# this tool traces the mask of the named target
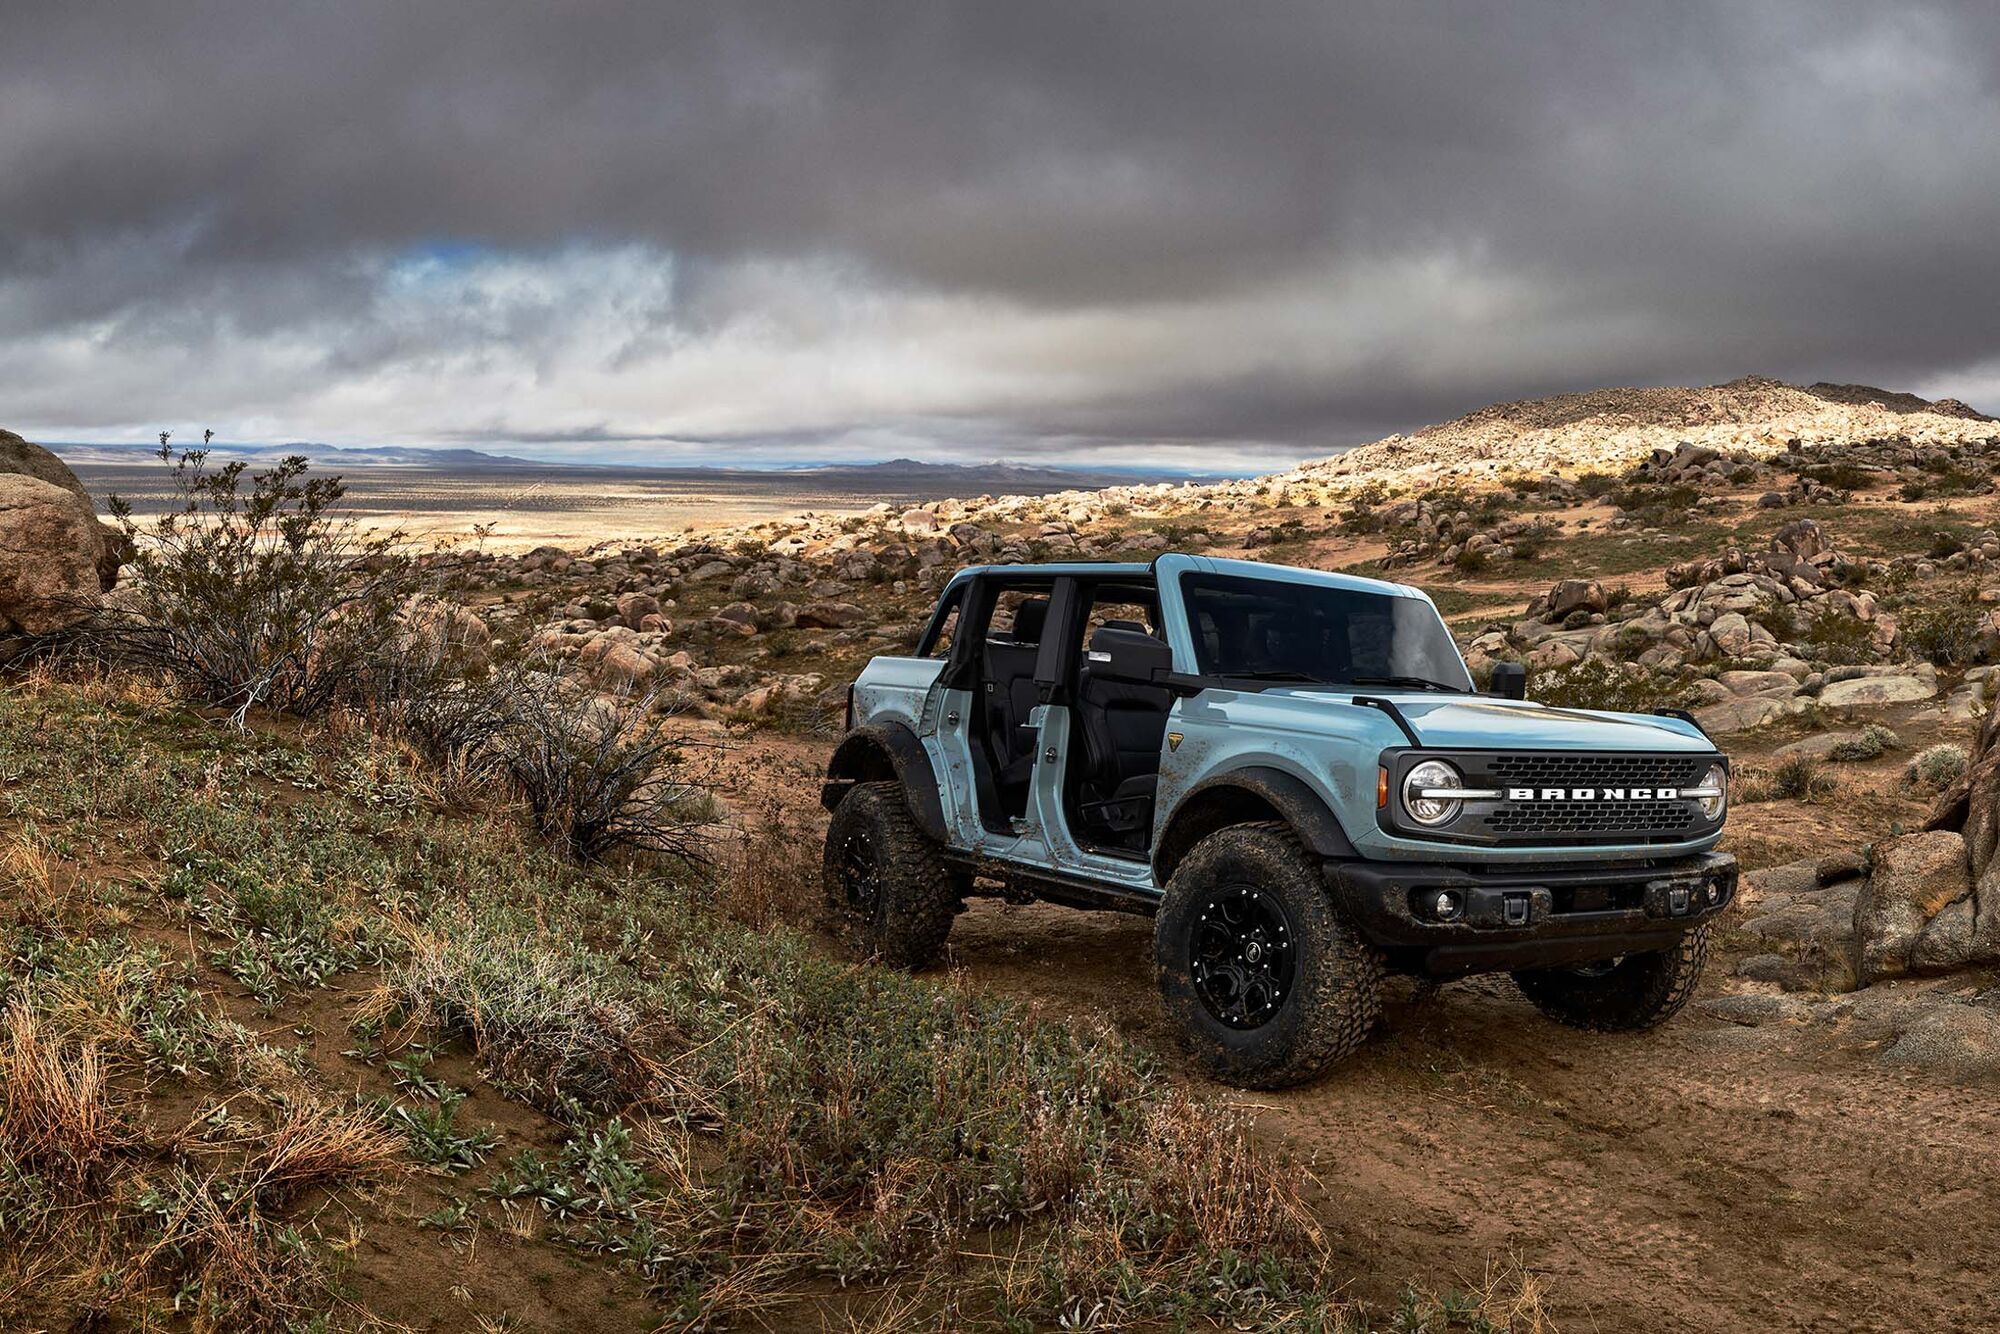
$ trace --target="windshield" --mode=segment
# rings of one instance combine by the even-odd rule
[[[1319,683],[1436,688],[1470,692],[1473,683],[1439,615],[1427,600],[1314,584],[1208,574],[1184,575],[1181,588],[1190,615],[1199,670],[1206,676],[1301,680]]]

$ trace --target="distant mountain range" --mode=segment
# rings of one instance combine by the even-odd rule
[[[336,468],[381,467],[467,471],[603,471],[644,474],[655,478],[801,478],[856,490],[878,481],[885,491],[936,490],[940,495],[1090,489],[1154,481],[1213,481],[1239,473],[1188,473],[1164,469],[1111,467],[1071,468],[999,460],[976,463],[942,463],[900,458],[877,462],[758,468],[701,465],[592,464],[567,460],[535,460],[468,449],[403,446],[340,447],[303,441],[273,445],[216,444],[209,447],[218,456],[262,465],[292,455],[305,455],[317,465]],[[70,464],[127,467],[149,463],[156,452],[156,446],[52,443],[47,446]]]
[[[268,445],[214,444],[207,447],[215,455],[252,462],[274,462],[290,455],[303,455],[314,461],[359,466],[380,466],[457,468],[546,466],[535,461],[468,449],[397,446],[345,447],[303,442]],[[129,465],[147,462],[157,454],[157,446],[83,443],[50,443],[45,446],[72,464]],[[200,448],[199,444],[172,442],[173,449]]]

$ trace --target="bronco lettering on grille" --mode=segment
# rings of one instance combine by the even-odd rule
[[[1674,801],[1680,799],[1681,793],[1679,787],[1653,787],[1607,788],[1511,787],[1506,790],[1509,801],[1523,802],[1544,801]]]

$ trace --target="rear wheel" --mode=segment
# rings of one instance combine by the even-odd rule
[[[1156,968],[1164,999],[1196,1061],[1215,1079],[1242,1087],[1275,1088],[1307,1081],[1361,1045],[1380,1013],[1382,958],[1341,914],[1324,889],[1318,865],[1284,825],[1258,824],[1225,829],[1202,840],[1172,874],[1155,923]]]
[[[1517,971],[1512,975],[1519,990],[1546,1016],[1573,1028],[1602,1032],[1639,1031],[1655,1027],[1675,1015],[1693,996],[1705,965],[1708,945],[1708,926],[1691,928],[1672,948],[1577,967]]]
[[[898,783],[874,782],[855,785],[840,802],[830,820],[823,860],[823,894],[831,923],[862,952],[894,967],[916,969],[935,961],[943,947],[956,913],[961,909],[963,880],[944,864],[938,846],[915,823]]]

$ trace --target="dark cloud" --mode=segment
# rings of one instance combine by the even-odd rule
[[[1989,4],[1731,3],[1510,6],[1287,3],[631,3],[33,5],[7,0],[0,70],[0,418],[73,435],[124,429],[181,410],[288,437],[774,442],[914,434],[950,450],[1062,451],[1164,440],[1310,452],[1522,393],[1603,383],[1714,379],[1752,370],[2000,396],[2000,264],[2000,13]]]

